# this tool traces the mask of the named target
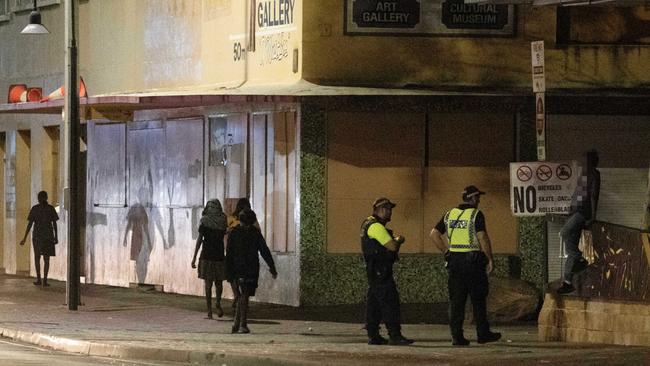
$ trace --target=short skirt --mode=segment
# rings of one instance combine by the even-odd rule
[[[52,238],[52,241],[34,241],[32,242],[34,251],[34,254],[38,255],[49,256],[55,256],[55,245]]]
[[[211,281],[225,281],[225,261],[218,261],[200,260],[198,268],[198,277],[204,280]]]
[[[246,292],[248,296],[255,296],[258,285],[257,280],[253,279],[240,278],[233,280],[232,284],[233,288],[241,294]]]

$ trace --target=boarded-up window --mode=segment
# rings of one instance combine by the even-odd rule
[[[239,113],[209,117],[207,142],[209,151],[206,181],[206,193],[208,198],[219,198],[229,214],[232,208],[229,203],[247,195],[247,138],[248,118],[246,114]]]
[[[359,228],[363,220],[372,213],[372,202],[379,197],[386,196],[399,204],[393,212],[392,222],[388,225],[407,238],[409,244],[402,247],[402,252],[421,252],[423,243],[422,208],[422,167],[424,156],[424,137],[425,113],[345,113],[333,112],[328,114],[328,140],[327,247],[329,253],[351,253],[360,251]]]
[[[256,211],[261,228],[271,249],[277,252],[291,252],[295,251],[296,235],[295,206],[296,184],[296,122],[294,113],[284,112],[270,114],[258,114],[253,116],[251,130],[251,197],[253,208]]]
[[[89,172],[90,190],[93,204],[97,205],[126,206],[126,126],[124,123],[106,124],[91,124],[89,130],[93,132],[89,134]]]
[[[406,113],[353,113],[329,112],[328,117],[328,134],[327,251],[331,253],[351,253],[360,251],[359,230],[362,221],[372,213],[372,202],[379,197],[386,196],[397,203],[389,227],[407,238],[407,244],[401,248],[402,253],[419,253],[436,252],[428,237],[430,231],[445,212],[460,203],[463,187],[473,184],[488,192],[480,206],[486,217],[494,251],[500,253],[514,253],[516,249],[516,225],[509,209],[509,186],[508,163],[514,160],[514,126],[512,114],[480,114]]]
[[[517,249],[517,240],[516,221],[510,210],[509,183],[509,163],[515,160],[514,135],[514,118],[511,114],[475,113],[430,113],[429,118],[429,130],[430,136],[428,146],[429,154],[424,199],[424,231],[426,236],[446,211],[460,203],[463,188],[468,185],[475,185],[487,193],[481,200],[479,208],[484,213],[493,251],[499,253],[515,253]],[[438,252],[428,243],[424,247],[424,252]]]
[[[2,21],[6,21],[10,20],[9,7],[9,0],[0,0],[0,22]]]
[[[173,207],[188,207],[199,206],[203,204],[203,119],[190,119],[167,121],[165,125],[166,158],[167,200],[166,204]]]
[[[165,168],[165,143],[164,130],[161,128],[150,128],[129,129],[128,152],[129,176],[129,205],[141,205],[145,207],[162,207],[168,205],[169,201],[169,194],[166,187]]]

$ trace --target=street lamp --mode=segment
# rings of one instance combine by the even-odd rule
[[[80,302],[80,228],[78,176],[79,162],[79,109],[78,80],[77,70],[78,66],[77,53],[77,46],[75,33],[75,0],[64,0],[65,36],[66,45],[65,64],[65,79],[64,92],[65,96],[63,128],[66,132],[67,154],[67,189],[64,194],[64,203],[67,195],[67,203],[68,215],[67,226],[68,248],[66,294],[68,310],[77,310]],[[27,34],[46,34],[50,32],[42,26],[40,14],[37,8],[37,0],[34,0],[34,9],[30,15],[30,24],[20,33]]]
[[[42,25],[41,20],[41,15],[37,7],[37,0],[34,0],[33,4],[33,9],[29,17],[29,24],[20,32],[23,34],[48,34],[50,33],[45,26]]]

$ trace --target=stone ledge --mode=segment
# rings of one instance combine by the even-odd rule
[[[646,345],[650,343],[650,304],[628,303],[618,301],[594,300],[579,297],[563,296],[547,293],[543,306],[538,318],[538,335],[540,341],[556,341],[597,343],[627,345]]]

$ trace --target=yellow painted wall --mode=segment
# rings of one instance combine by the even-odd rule
[[[79,68],[91,95],[171,89],[195,90],[197,86],[234,87],[244,84],[275,83],[300,79],[301,62],[295,63],[298,67],[294,73],[294,49],[299,59],[302,53],[301,46],[302,0],[272,1],[254,0],[255,7],[249,0],[141,0],[112,0],[108,1],[90,0],[80,4],[78,15]],[[63,84],[64,56],[64,10],[61,4],[41,8],[43,22],[52,34],[39,36],[20,35],[20,31],[28,22],[28,12],[15,13],[9,21],[0,21],[0,40],[3,50],[11,50],[0,65],[0,90],[6,90],[11,83],[24,83],[34,87],[42,87],[45,95]],[[252,19],[255,23],[255,52],[247,52],[251,24]],[[279,8],[283,4],[282,16]]]
[[[122,91],[138,91],[207,85],[234,87],[247,83],[274,82],[297,79],[300,74],[292,72],[294,48],[300,50],[301,0],[293,0],[293,16],[290,24],[266,27],[256,26],[255,51],[247,53],[250,29],[251,2],[240,0],[200,0],[142,1],[114,0],[110,1],[91,1],[80,7],[80,30],[81,64],[89,89],[93,94]],[[256,10],[264,6],[265,1],[256,0]],[[280,18],[277,10],[274,20]],[[116,20],[109,23],[106,19]]]
[[[234,87],[244,84],[268,84],[305,79],[319,83],[354,85],[420,85],[436,87],[482,86],[530,88],[530,41],[546,40],[546,75],[549,88],[642,87],[650,82],[647,61],[650,56],[650,46],[587,45],[555,47],[556,12],[553,7],[518,6],[515,37],[349,36],[344,34],[344,1],[324,0],[305,2],[301,0],[276,1],[254,0],[256,14],[251,18],[252,2],[241,0],[172,0],[161,2],[154,0],[91,0],[80,4],[79,13],[80,69],[91,95],[168,89],[195,90],[199,87]],[[42,9],[43,21],[52,33],[47,36],[20,36],[19,32],[28,20],[28,12],[15,13],[9,21],[0,21],[0,45],[12,51],[0,66],[0,90],[5,90],[10,83],[24,82],[43,89],[46,94],[62,85],[64,68],[63,5],[51,5]],[[274,4],[276,11],[271,19],[280,19],[278,4],[291,4],[291,16],[283,14],[283,25],[270,26],[264,22],[264,4]],[[255,52],[239,51],[250,50],[249,37],[252,22],[256,25]],[[294,73],[294,53],[297,54],[297,68]]]
[[[287,25],[257,28],[255,52],[247,52],[250,30],[251,2],[239,0],[200,0],[144,1],[114,0],[110,1],[91,1],[81,7],[80,44],[81,66],[85,70],[87,84],[92,93],[103,93],[121,91],[137,91],[206,85],[233,87],[246,83],[276,82],[298,78],[299,74],[292,72],[293,49],[300,49],[300,0],[294,0],[293,23]],[[264,1],[258,0],[255,6],[263,5]]]
[[[458,87],[462,86],[531,87],[531,41],[544,40],[546,48],[546,88],[644,87],[650,82],[647,61],[650,57],[650,46],[571,46],[563,48],[555,46],[556,13],[553,7],[518,6],[516,36],[511,38],[414,36],[349,36],[344,34],[344,0],[322,0],[304,3],[304,79],[316,82],[336,84],[385,85],[413,85]]]

